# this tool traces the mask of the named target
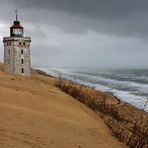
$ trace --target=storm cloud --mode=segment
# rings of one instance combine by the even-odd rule
[[[148,42],[147,44],[148,36],[148,0],[75,0],[8,0],[2,0],[0,7],[0,33],[1,41],[3,36],[9,35],[9,27],[12,23],[15,17],[14,10],[17,6],[19,10],[19,18],[25,28],[25,34],[32,37],[32,64],[35,66],[86,66],[113,67],[147,67],[148,59]],[[1,50],[1,60],[3,55]]]

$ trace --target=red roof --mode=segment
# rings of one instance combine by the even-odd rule
[[[14,24],[9,28],[23,28],[20,23],[19,21],[14,21]]]

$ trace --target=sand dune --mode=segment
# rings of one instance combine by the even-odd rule
[[[0,69],[0,148],[115,148],[126,147],[125,145],[119,142],[113,137],[112,137],[110,132],[101,119],[92,111],[86,107],[82,104],[78,102],[71,97],[62,92],[57,88],[53,86],[53,79],[48,77],[43,76],[34,72],[31,78],[22,77],[9,74],[4,72]],[[0,68],[2,69],[2,65]]]

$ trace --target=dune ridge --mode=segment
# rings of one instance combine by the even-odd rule
[[[48,147],[57,148],[118,148],[127,147],[112,136],[110,130],[106,126],[101,118],[94,112],[82,104],[63,92],[59,89],[54,86],[54,78],[50,77],[44,76],[35,71],[33,71],[31,78],[23,77],[7,73],[3,71],[3,65],[0,65],[0,147],[5,148],[50,148]]]

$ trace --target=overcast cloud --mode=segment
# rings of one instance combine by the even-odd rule
[[[88,66],[111,67],[123,67],[127,68],[129,67],[133,68],[140,67],[148,68],[148,17],[148,0],[1,0],[0,11],[0,38],[1,42],[0,47],[0,61],[3,61],[3,47],[2,40],[3,36],[9,36],[9,29],[15,17],[14,11],[16,7],[19,9],[19,18],[25,29],[25,36],[32,36],[32,44],[31,48],[32,58],[32,66]]]

